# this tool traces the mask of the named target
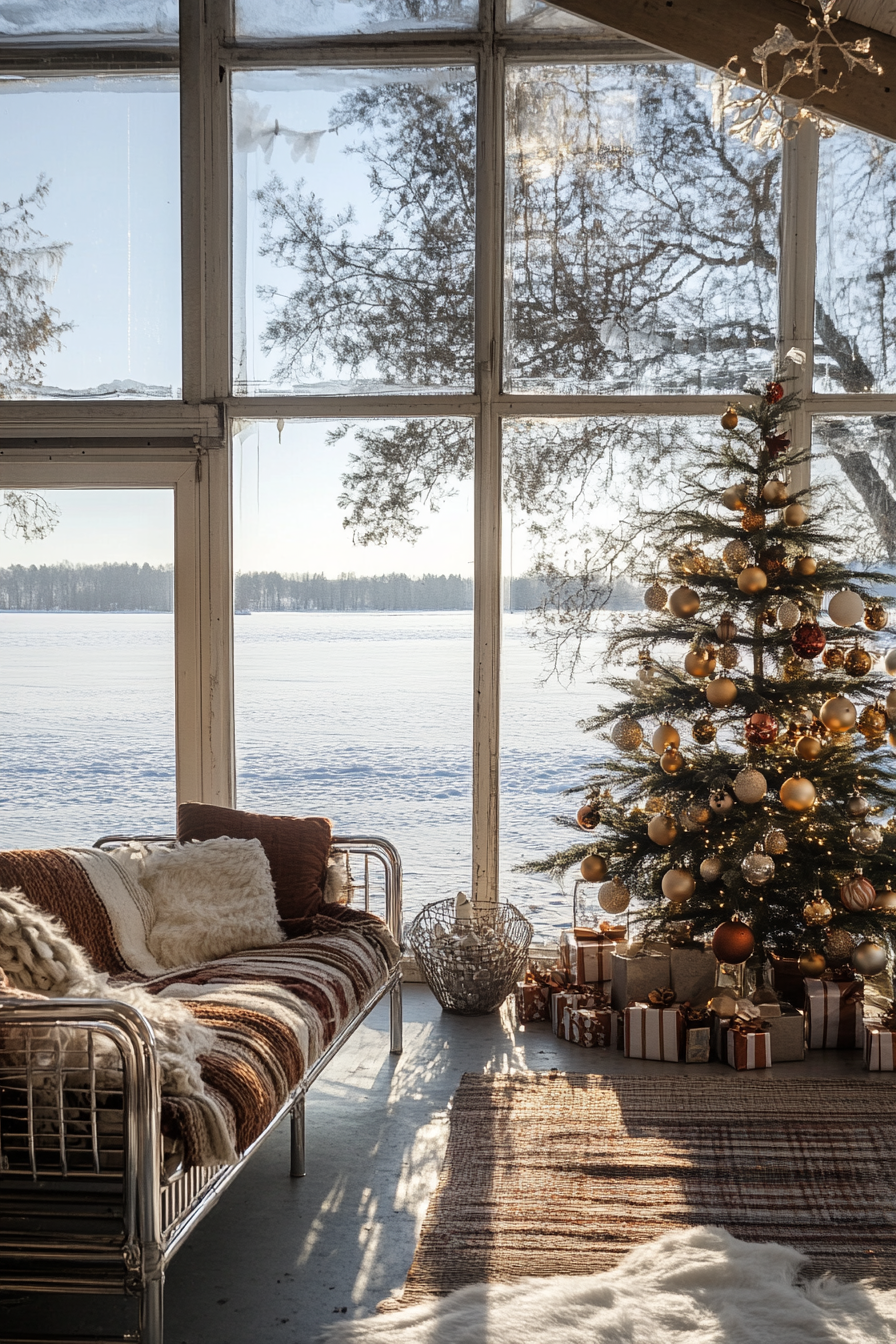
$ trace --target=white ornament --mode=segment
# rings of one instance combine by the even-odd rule
[[[852,590],[843,589],[831,598],[828,605],[828,615],[833,623],[844,628],[853,626],[863,619],[865,608],[864,600]]]

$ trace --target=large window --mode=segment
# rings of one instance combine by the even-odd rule
[[[477,900],[516,899],[546,937],[569,918],[569,893],[515,870],[554,842],[553,818],[596,745],[575,726],[592,711],[604,627],[637,600],[610,541],[618,517],[662,496],[682,434],[714,426],[726,400],[791,352],[786,385],[803,399],[790,428],[796,446],[814,445],[814,472],[834,488],[862,554],[896,562],[894,213],[896,158],[893,144],[844,127],[822,142],[810,125],[782,149],[755,150],[720,125],[712,73],[537,0],[211,0],[184,13],[179,53],[177,5],[0,5],[0,106],[6,188],[0,226],[0,488],[133,487],[142,471],[174,495],[173,711],[152,691],[142,697],[148,724],[174,719],[178,795],[258,808],[329,812],[341,830],[381,830],[399,842],[409,871],[408,908],[471,884]],[[26,670],[79,631],[109,629],[102,611],[31,618],[11,596],[1,617],[25,724],[39,712]],[[33,739],[53,766],[53,789],[86,799],[84,818],[104,816],[109,776],[76,746],[79,727],[62,697]],[[111,641],[71,655],[101,687],[129,648],[147,676],[164,652],[150,612]],[[174,779],[161,747],[158,799],[136,756],[114,768],[138,770],[126,825],[174,815]],[[159,558],[135,522],[115,563],[159,568]],[[585,626],[555,619],[565,592],[605,609]],[[109,519],[97,522],[94,564],[113,559]],[[28,548],[39,571],[52,547],[37,539]]]

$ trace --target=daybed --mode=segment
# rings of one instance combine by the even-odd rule
[[[304,1110],[306,1091],[377,1002],[390,994],[392,1053],[402,1049],[400,968],[401,864],[394,846],[382,839],[315,833],[319,852],[296,883],[296,852],[246,814],[188,804],[205,835],[259,836],[266,849],[285,941],[163,970],[152,952],[152,910],[121,856],[187,852],[170,837],[142,837],[146,847],[119,836],[103,837],[93,849],[0,852],[0,915],[14,920],[26,896],[28,910],[57,917],[88,956],[45,947],[49,934],[31,929],[19,968],[47,964],[76,993],[91,962],[107,997],[61,997],[15,989],[15,974],[0,991],[0,1290],[127,1294],[138,1298],[138,1338],[145,1344],[163,1344],[163,1281],[168,1262],[260,1145],[287,1114],[291,1117],[291,1176],[305,1175]],[[326,900],[334,854],[352,856],[362,896],[349,905]],[[185,1016],[194,1035],[192,1065],[172,1057]],[[370,911],[371,897],[385,899],[385,922]],[[181,1015],[171,1030],[165,1014]]]

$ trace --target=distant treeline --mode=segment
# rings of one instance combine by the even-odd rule
[[[427,574],[417,578],[401,573],[372,576],[345,574],[331,580],[322,574],[284,574],[274,571],[236,574],[234,604],[236,609],[263,612],[314,611],[473,610],[473,582],[471,576]],[[63,564],[0,569],[0,611],[171,611],[173,607],[173,567],[130,564],[75,565]],[[504,579],[504,605],[513,611],[536,608],[546,592],[544,580],[532,575]],[[637,606],[641,591],[622,580],[615,587],[610,607]]]

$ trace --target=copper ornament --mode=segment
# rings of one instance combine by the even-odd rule
[[[759,711],[754,713],[747,718],[744,731],[747,742],[753,745],[769,745],[777,739],[779,732],[779,724],[777,719],[769,713]]]

